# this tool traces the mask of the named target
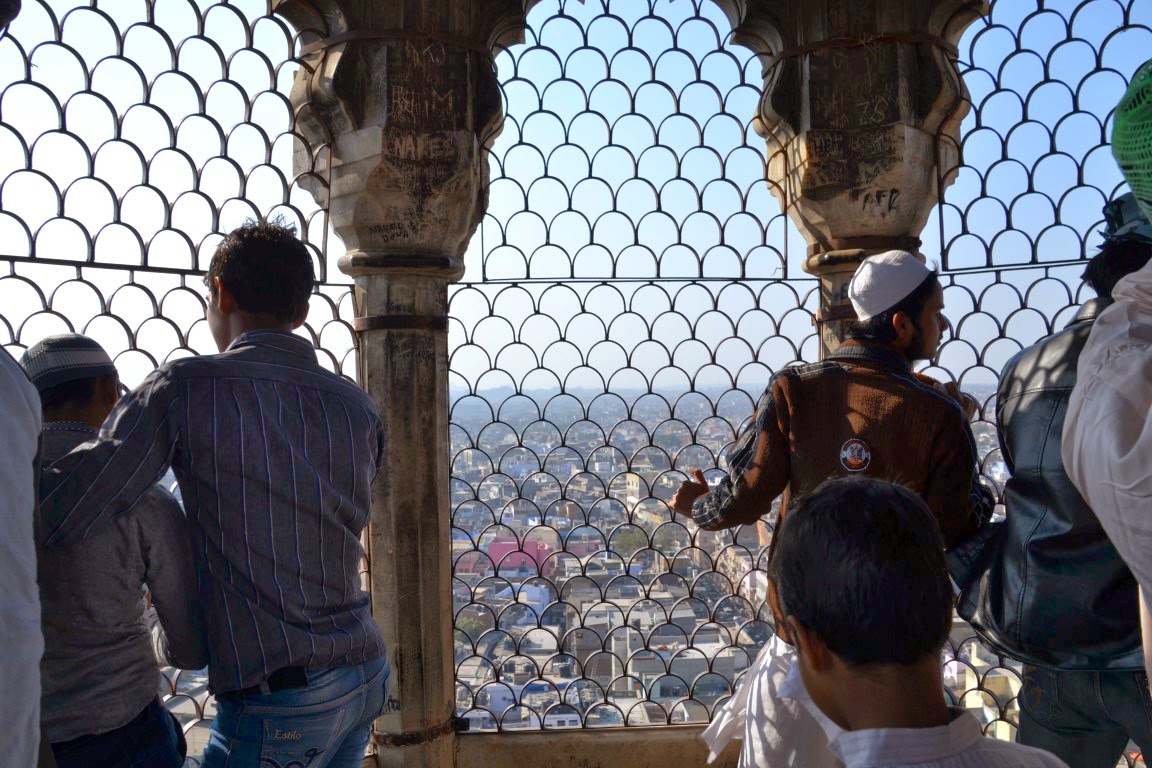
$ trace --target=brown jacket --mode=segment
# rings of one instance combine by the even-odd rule
[[[991,514],[995,498],[979,482],[976,447],[960,404],[911,371],[902,355],[882,347],[848,342],[823,362],[787,368],[774,376],[757,407],[754,421],[742,432],[728,455],[729,473],[715,488],[695,502],[692,515],[702,528],[713,530],[753,523],[770,510],[772,501],[781,494],[780,516],[784,517],[792,499],[809,492],[829,477],[861,474],[903,484],[920,495],[936,516],[948,547],[974,534]]]

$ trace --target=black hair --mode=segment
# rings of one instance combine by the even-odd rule
[[[278,322],[289,323],[304,319],[315,278],[313,262],[307,247],[295,235],[294,229],[278,223],[248,222],[227,235],[216,249],[204,279],[214,297],[216,289],[213,280],[218,277],[231,293],[239,309],[249,312],[270,315]]]
[[[45,389],[40,392],[41,409],[45,412],[69,406],[81,407],[86,405],[93,399],[97,383],[103,379],[116,377],[95,377],[71,380]]]
[[[0,27],[6,28],[15,18],[19,13],[21,9],[21,4],[20,0],[0,0]]]
[[[921,497],[904,487],[872,478],[852,477],[826,481],[808,495],[800,499],[781,522],[769,571],[783,611],[817,636],[848,665],[898,664],[908,665],[940,652],[951,629],[953,593],[945,562],[942,538],[936,521]]]
[[[893,326],[892,319],[896,313],[902,312],[912,317],[918,325],[920,315],[928,301],[941,286],[936,271],[932,271],[915,289],[894,306],[866,320],[858,320],[847,323],[845,329],[845,338],[884,344],[889,344],[896,340],[896,332]]]
[[[1082,277],[1093,289],[1097,295],[1106,298],[1111,298],[1114,286],[1122,277],[1143,267],[1152,255],[1152,245],[1141,239],[1122,237],[1105,240],[1099,252],[1089,260]]]

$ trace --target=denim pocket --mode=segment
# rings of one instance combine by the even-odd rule
[[[344,721],[345,709],[337,709],[321,713],[280,717],[260,716],[242,710],[234,722],[234,730],[227,734],[212,734],[217,743],[211,743],[205,754],[205,765],[221,765],[225,768],[246,768],[253,765],[262,768],[308,768],[322,763],[324,755],[333,748]]]
[[[258,765],[268,768],[307,768],[314,764],[319,764],[321,756],[333,747],[334,739],[341,730],[346,709],[341,708],[328,712],[310,715],[262,718],[262,737]]]
[[[1059,675],[1047,669],[1024,665],[1019,702],[1020,707],[1034,719],[1043,723],[1052,721],[1060,711],[1060,686]]]

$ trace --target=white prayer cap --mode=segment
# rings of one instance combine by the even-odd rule
[[[892,250],[869,257],[862,262],[849,283],[848,296],[859,320],[867,320],[893,307],[909,295],[931,275],[931,271],[914,255],[906,251]]]

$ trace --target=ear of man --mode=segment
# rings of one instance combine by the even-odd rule
[[[820,637],[791,616],[787,616],[785,620],[788,634],[797,650],[797,655],[804,657],[809,667],[813,670],[819,672],[827,672],[835,666],[837,659]]]
[[[118,376],[104,376],[93,380],[91,397],[84,408],[83,421],[95,428],[100,428],[121,397]]]
[[[895,345],[902,349],[906,349],[916,337],[918,330],[916,319],[906,312],[902,311],[897,311],[892,316],[892,326],[896,336]]]
[[[787,618],[780,605],[778,593],[775,581],[768,581],[767,598],[770,611],[773,617],[775,629],[775,634],[786,643],[793,645],[795,644],[789,635],[787,622]]]
[[[223,283],[219,277],[215,277],[213,280],[215,291],[215,302],[218,310],[221,314],[226,315],[232,314],[236,309],[236,305],[234,297],[230,290]]]
[[[98,380],[96,386],[98,399],[110,409],[117,403],[121,396],[119,379],[114,376],[107,376]]]
[[[108,415],[120,400],[120,377],[106,377],[97,381],[96,390],[96,397],[93,398],[99,405],[101,421],[108,416]]]
[[[292,326],[293,330],[300,328],[304,323],[308,316],[310,307],[306,304],[303,309],[303,313],[301,317],[294,321]]]
[[[806,656],[810,665],[819,672],[830,667],[835,657],[820,637],[809,630],[792,616],[786,614],[781,605],[777,588],[775,582],[770,581],[768,585],[767,598],[774,621],[776,634],[780,639],[796,648],[798,654]]]

